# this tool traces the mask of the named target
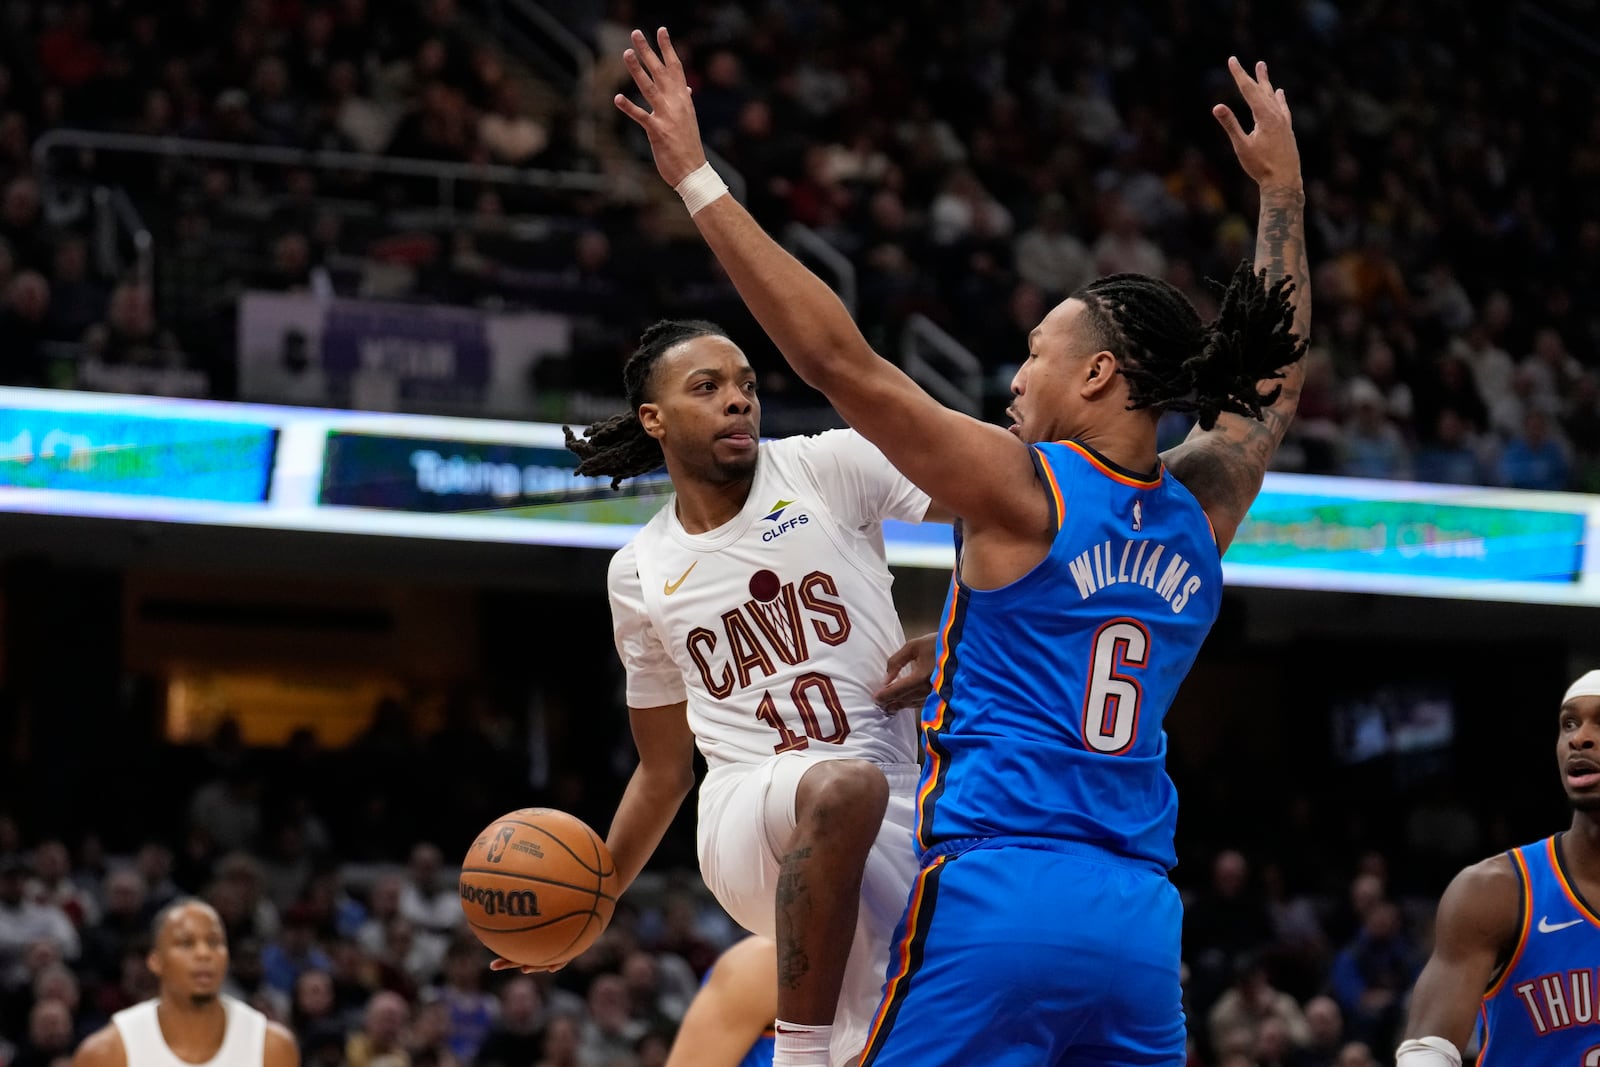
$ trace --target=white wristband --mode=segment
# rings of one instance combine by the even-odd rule
[[[1461,1067],[1462,1057],[1452,1042],[1437,1037],[1428,1036],[1404,1041],[1397,1050],[1396,1067]]]
[[[708,205],[728,192],[728,187],[707,161],[687,176],[674,187],[677,194],[683,199],[691,217]]]

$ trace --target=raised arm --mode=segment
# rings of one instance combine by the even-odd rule
[[[1479,1005],[1498,968],[1508,966],[1524,921],[1519,875],[1503,855],[1467,867],[1454,878],[1442,896],[1437,911],[1434,948],[1412,991],[1400,1060],[1403,1065],[1408,1047],[1424,1053],[1418,1063],[1439,1063],[1426,1057],[1425,1049],[1437,1050],[1434,1041],[1448,1042],[1458,1053],[1470,1040]]]
[[[1254,265],[1270,286],[1286,276],[1292,279],[1293,331],[1302,340],[1309,336],[1311,305],[1310,281],[1305,242],[1304,197],[1299,157],[1284,92],[1271,86],[1265,63],[1257,63],[1255,78],[1246,73],[1236,58],[1229,58],[1229,68],[1253,116],[1253,129],[1247,134],[1229,107],[1218,103],[1212,111],[1228,135],[1243,168],[1259,185],[1260,201]],[[1222,414],[1210,432],[1196,428],[1185,441],[1162,456],[1172,473],[1197,497],[1213,523],[1220,549],[1226,549],[1260,489],[1271,458],[1283,440],[1298,406],[1304,372],[1301,362],[1283,368],[1283,377],[1262,382],[1263,390],[1280,387],[1279,395],[1258,420],[1234,414]]]
[[[685,197],[699,230],[759,324],[801,378],[826,396],[847,423],[876,445],[897,468],[949,513],[1018,530],[1049,521],[1043,493],[1021,491],[1037,484],[1029,452],[1012,434],[943,406],[894,365],[876,355],[832,290],[766,234],[707,167],[689,89],[666,29],[657,33],[660,56],[637,30],[624,60],[649,109],[641,108],[619,94],[615,104],[647,132],[660,175]]]

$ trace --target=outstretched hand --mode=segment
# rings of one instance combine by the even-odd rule
[[[1292,127],[1291,114],[1282,89],[1275,89],[1269,79],[1265,62],[1256,63],[1254,77],[1246,72],[1236,57],[1230,57],[1228,67],[1251,113],[1253,127],[1247,134],[1232,110],[1225,104],[1216,104],[1211,112],[1227,134],[1243,168],[1260,187],[1277,186],[1300,187],[1302,182],[1299,154]]]
[[[533,966],[520,964],[504,958],[497,958],[488,965],[492,971],[518,970],[527,975],[559,971],[566,963],[546,966]]]
[[[640,30],[633,30],[631,47],[624,52],[623,61],[649,108],[642,108],[619,93],[613,98],[616,107],[639,125],[647,135],[659,173],[668,184],[675,187],[706,162],[691,95],[682,64],[673,47],[666,27],[657,30],[659,56]]]

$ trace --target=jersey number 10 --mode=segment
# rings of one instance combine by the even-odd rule
[[[849,735],[850,726],[834,685],[828,676],[813,672],[799,676],[791,686],[789,693],[791,700],[799,712],[806,736],[797,735],[785,722],[770,691],[764,692],[756,713],[757,718],[777,730],[780,740],[774,747],[774,754],[807,749],[811,740],[828,744],[842,744]],[[824,732],[812,695],[827,709],[831,719],[830,728]]]

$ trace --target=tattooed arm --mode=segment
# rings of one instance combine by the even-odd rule
[[[1264,63],[1258,63],[1254,79],[1232,58],[1228,65],[1251,111],[1255,126],[1247,135],[1228,106],[1218,104],[1212,111],[1227,133],[1244,168],[1259,184],[1260,202],[1254,267],[1266,271],[1267,285],[1287,276],[1292,279],[1293,331],[1303,339],[1309,334],[1311,297],[1305,242],[1304,199],[1299,160],[1288,108],[1282,91],[1272,88]],[[1278,398],[1258,419],[1224,413],[1211,431],[1194,430],[1187,440],[1162,456],[1171,471],[1201,502],[1215,530],[1220,551],[1226,549],[1259,491],[1272,456],[1282,441],[1297,409],[1304,372],[1299,362],[1283,368],[1283,377],[1261,383],[1263,389],[1282,386]]]

